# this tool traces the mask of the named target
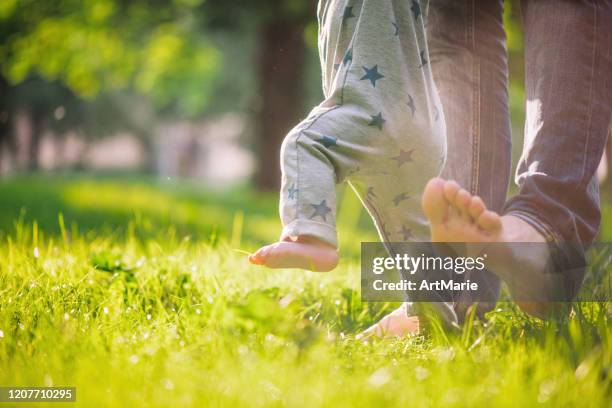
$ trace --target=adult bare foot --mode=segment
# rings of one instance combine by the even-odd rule
[[[313,238],[302,236],[295,241],[290,239],[262,247],[253,254],[249,256],[249,261],[253,264],[266,266],[270,268],[298,268],[320,272],[326,272],[330,271],[336,267],[338,262],[338,254],[337,249],[330,245]]]
[[[497,213],[487,210],[483,201],[478,196],[473,196],[453,181],[448,181],[438,178],[433,178],[427,185],[423,195],[422,202],[423,209],[431,225],[432,242],[489,242],[498,241],[502,233],[502,219]]]
[[[404,304],[402,306],[385,316],[377,323],[373,325],[363,332],[356,336],[356,339],[363,340],[373,337],[384,338],[397,338],[412,334],[418,334],[420,326],[419,323],[419,318],[416,316],[408,316]]]
[[[496,213],[487,209],[482,199],[469,193],[453,181],[446,181],[440,178],[434,178],[427,185],[423,195],[422,203],[423,209],[431,224],[432,241],[449,243],[462,242],[484,245],[470,245],[469,250],[473,252],[482,252],[486,249],[488,267],[508,284],[510,291],[517,302],[526,312],[539,316],[545,315],[548,309],[545,300],[548,293],[559,290],[559,279],[555,279],[553,274],[546,273],[550,259],[550,254],[546,245],[518,245],[514,243],[535,243],[544,244],[546,239],[531,226],[520,218],[510,215],[501,217]]]

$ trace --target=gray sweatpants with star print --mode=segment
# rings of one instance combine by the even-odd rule
[[[442,110],[431,72],[425,32],[427,0],[320,0],[318,9],[319,29],[319,47],[323,76],[324,101],[312,110],[306,119],[296,126],[285,138],[281,151],[282,180],[280,210],[283,229],[281,240],[299,236],[313,237],[337,247],[335,185],[346,180],[358,195],[372,217],[383,242],[430,241],[428,224],[421,208],[421,195],[427,182],[441,171],[446,156],[446,129]],[[440,302],[434,306],[447,321],[456,321],[451,304]]]
[[[429,64],[425,32],[425,3],[408,0],[320,0],[318,9],[319,27],[319,48],[321,59],[325,100],[311,111],[307,118],[293,129],[284,140],[281,152],[282,180],[280,211],[284,228],[281,239],[303,235],[314,237],[337,247],[335,184],[348,180],[370,213],[383,241],[429,241],[429,230],[420,205],[420,197],[427,181],[439,174],[444,161],[446,145],[444,120]]]

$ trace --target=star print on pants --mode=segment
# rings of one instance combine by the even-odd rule
[[[407,226],[402,226],[402,229],[398,232],[403,236],[403,240],[406,241],[408,241],[414,238],[413,234],[411,229],[406,227]]]
[[[382,112],[376,115],[371,115],[371,120],[369,124],[367,125],[372,126],[379,128],[379,130],[382,130],[383,126],[386,121],[383,117]]]
[[[401,193],[393,199],[395,206],[399,206],[399,204],[403,201],[410,199],[410,198],[407,193]]]
[[[346,65],[353,60],[353,54],[351,49],[349,49],[346,53],[343,59],[343,64]]]
[[[410,151],[400,150],[399,155],[391,159],[397,161],[398,167],[400,167],[404,164],[413,161],[412,156],[414,149],[408,150]]]
[[[326,218],[327,214],[331,212],[331,208],[327,206],[326,200],[324,200],[319,204],[311,204],[314,210],[313,214],[310,217],[310,219],[314,219],[316,216],[321,217],[323,221],[326,221]]]
[[[372,68],[363,67],[365,74],[360,80],[370,80],[371,83],[373,87],[376,87],[376,82],[384,77],[385,76],[378,72],[378,65],[376,65]]]
[[[412,115],[413,119],[415,114],[416,109],[413,98],[410,94],[408,94],[409,102],[408,100],[407,105],[410,108]]]
[[[396,22],[392,22],[392,23],[394,30],[394,36],[399,36],[400,29],[398,24]]]
[[[332,146],[337,146],[337,138],[329,136],[323,136],[319,139],[316,141],[322,144],[326,147],[328,148]]]
[[[377,196],[374,191],[374,188],[372,187],[368,187],[366,193],[366,199],[377,198]]]
[[[360,167],[359,166],[355,166],[355,167],[348,171],[346,175],[346,178],[350,178],[351,177],[360,171]]]
[[[298,190],[295,186],[295,184],[293,184],[287,189],[288,199],[295,199],[297,194]]]

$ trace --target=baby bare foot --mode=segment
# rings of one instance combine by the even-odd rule
[[[419,330],[419,318],[416,316],[407,316],[405,306],[400,307],[384,317],[377,323],[373,325],[363,332],[356,336],[356,340],[366,339],[374,336],[383,339],[403,337],[412,334],[418,334]]]
[[[249,261],[253,264],[266,266],[270,268],[298,268],[320,272],[326,272],[330,271],[336,267],[338,262],[338,256],[337,249],[330,245],[313,238],[305,237],[298,237],[296,241],[288,240],[279,242],[262,247],[253,254],[249,256]]]

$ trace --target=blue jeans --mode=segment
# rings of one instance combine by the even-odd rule
[[[472,193],[481,196],[490,209],[519,217],[531,225],[550,242],[555,261],[560,267],[583,263],[585,251],[595,239],[600,223],[599,191],[595,173],[606,143],[607,129],[612,117],[612,2],[604,0],[525,0],[521,2],[525,39],[525,78],[526,110],[525,141],[515,180],[519,188],[518,194],[506,201],[511,169],[511,133],[508,103],[508,70],[506,40],[503,24],[503,0],[430,0],[428,31],[431,64],[445,114],[448,136],[448,157],[443,177],[455,180]],[[498,294],[500,282],[494,274],[473,278],[489,291]],[[456,306],[458,313],[471,303],[469,295],[460,293]],[[579,288],[583,276],[578,272],[573,278]],[[479,305],[481,313],[493,307],[491,303]]]

